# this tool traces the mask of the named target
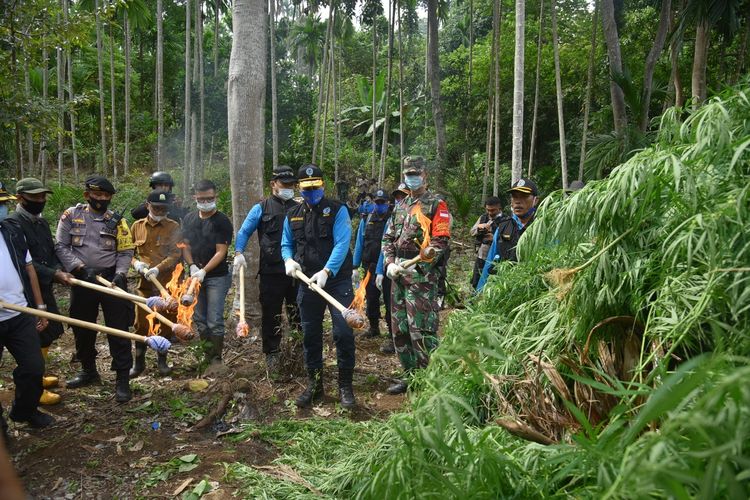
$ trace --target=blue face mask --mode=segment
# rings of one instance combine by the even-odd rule
[[[375,208],[374,212],[379,215],[382,215],[387,213],[389,206],[386,202],[381,204],[375,204]]]
[[[4,203],[0,205],[0,221],[1,221],[7,217],[8,213],[8,208],[7,204]]]
[[[414,190],[418,189],[422,186],[423,182],[422,176],[418,175],[405,175],[404,182],[410,190]]]
[[[368,214],[373,212],[374,206],[373,208],[373,203],[369,201],[362,202],[359,208],[359,212],[362,214]]]
[[[322,200],[324,193],[324,189],[322,188],[311,190],[302,190],[301,194],[306,203],[311,206],[315,206]]]

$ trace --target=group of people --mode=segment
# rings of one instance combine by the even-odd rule
[[[352,212],[347,205],[327,194],[323,171],[314,164],[304,165],[296,171],[284,165],[273,170],[269,196],[253,206],[236,234],[228,217],[217,209],[217,186],[207,179],[196,184],[192,193],[195,210],[184,210],[171,192],[175,182],[167,172],[155,172],[150,179],[151,191],[144,203],[130,212],[136,221],[129,227],[122,213],[110,209],[117,190],[105,176],[91,175],[84,183],[83,202],[65,210],[59,218],[54,241],[48,222],[41,215],[51,190],[36,178],[18,180],[15,196],[0,186],[0,267],[16,271],[0,274],[0,301],[59,313],[53,290],[54,283],[71,287],[69,317],[95,323],[101,310],[105,326],[149,335],[151,317],[128,301],[79,284],[83,281],[98,283],[103,278],[126,292],[131,267],[139,276],[134,292],[144,297],[159,295],[157,281],[164,287],[180,262],[201,285],[192,321],[204,345],[209,372],[221,375],[225,328],[224,309],[233,274],[247,264],[244,254],[252,234],[257,233],[260,250],[258,281],[260,295],[262,348],[269,374],[278,374],[284,308],[290,328],[302,330],[307,385],[294,402],[304,408],[323,398],[323,319],[327,308],[331,316],[338,371],[338,397],[343,408],[352,408],[356,403],[352,382],[356,359],[355,334],[340,311],[328,303],[314,288],[319,288],[345,306],[352,302],[354,289],[368,272],[371,278],[366,287],[367,337],[380,336],[381,296],[389,336],[380,350],[398,355],[404,375],[387,389],[392,395],[406,392],[413,371],[425,367],[438,342],[438,315],[450,242],[452,217],[444,199],[428,188],[428,168],[422,157],[406,157],[402,164],[403,183],[390,193],[379,187],[359,201],[367,207]],[[15,398],[9,418],[41,428],[53,424],[53,417],[38,410],[38,405],[59,403],[60,395],[50,391],[60,381],[44,372],[48,347],[64,332],[61,324],[6,308],[0,302],[0,342],[15,359]],[[517,240],[532,221],[539,191],[532,181],[522,178],[511,187],[511,214],[502,215],[499,198],[487,198],[486,212],[471,229],[479,244],[472,283],[480,291],[497,260],[514,260]],[[146,345],[137,343],[134,357],[130,340],[108,335],[116,402],[131,400],[130,380],[146,371]],[[99,382],[95,331],[73,325],[76,358],[82,370],[65,384],[70,390]],[[166,354],[158,354],[156,368],[164,376],[171,372]],[[230,267],[227,254],[234,238],[234,257]],[[300,284],[301,273],[318,287]],[[160,335],[168,336],[169,328],[162,324]],[[351,216],[359,219],[354,233]],[[7,210],[15,200],[15,211]]]

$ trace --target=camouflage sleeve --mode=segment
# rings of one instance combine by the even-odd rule
[[[117,246],[116,269],[116,273],[127,273],[133,257],[135,247],[130,230],[125,219],[122,219],[118,225],[117,232]]]

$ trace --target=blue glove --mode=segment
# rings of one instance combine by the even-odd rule
[[[150,348],[154,349],[158,353],[163,354],[167,353],[170,347],[171,347],[171,343],[166,338],[159,336],[151,336],[146,339],[146,343]]]

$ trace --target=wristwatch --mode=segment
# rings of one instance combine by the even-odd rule
[[[45,304],[41,304],[36,306],[36,309],[44,311],[48,310],[47,309],[47,305]]]

